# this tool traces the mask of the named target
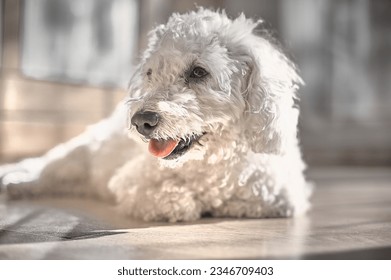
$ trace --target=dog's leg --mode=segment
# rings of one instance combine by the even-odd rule
[[[218,217],[232,217],[263,218],[273,218],[299,216],[305,212],[309,207],[308,198],[309,193],[305,182],[303,180],[303,185],[296,185],[295,189],[297,193],[293,194],[288,191],[287,187],[283,185],[277,186],[278,182],[258,180],[260,181],[252,182],[244,186],[238,186],[234,194],[227,200],[222,203],[219,207],[212,210],[212,215]]]
[[[303,175],[304,165],[299,157],[295,159],[296,165],[289,164],[290,160],[284,157],[269,155],[259,155],[255,158],[250,158],[251,162],[246,163],[237,181],[237,185],[234,189],[232,195],[217,208],[212,210],[212,215],[217,216],[260,218],[288,217],[301,215],[307,211],[309,207],[308,199],[311,193],[311,187]]]
[[[109,187],[115,196],[120,212],[135,218],[147,221],[167,221],[171,222],[188,221],[193,221],[201,218],[201,203],[196,198],[195,192],[186,187],[186,182],[169,170],[163,170],[158,166],[157,161],[148,155],[141,155],[136,157],[119,169],[109,183]]]
[[[86,172],[88,163],[86,159],[88,152],[84,145],[80,143],[81,139],[73,139],[72,144],[66,143],[56,147],[41,157],[27,159],[15,164],[12,164],[0,167],[0,173],[1,189],[5,190],[9,198],[19,198],[39,195],[43,193],[59,193],[71,192],[70,188],[87,181],[88,173]]]
[[[126,161],[131,154],[131,144],[125,135],[124,130],[126,123],[126,110],[124,105],[120,104],[109,118],[89,127],[84,133],[67,142],[57,146],[41,157],[27,159],[15,164],[0,166],[0,186],[3,191],[6,190],[7,195],[11,198],[16,198],[46,194],[52,194],[65,195],[69,194],[90,195],[104,197],[108,194],[107,187],[107,183],[115,169]],[[122,152],[117,154],[117,150]]]
[[[241,199],[236,197],[224,202],[221,206],[211,211],[212,215],[216,217],[235,217],[239,218],[243,217],[252,218],[269,218],[286,217],[290,217],[294,215],[294,207],[283,193],[275,196],[269,201],[265,201],[259,197],[256,199]],[[254,196],[252,193],[247,196]]]
[[[133,210],[131,214],[134,217],[148,221],[158,221],[181,222],[185,222],[198,220],[201,216],[201,205],[198,201],[194,199],[195,194],[185,187],[176,185],[177,181],[173,180],[171,181],[165,181],[162,186],[157,186],[154,188],[139,188],[136,193],[137,200],[135,202]],[[123,207],[128,205],[119,204]]]

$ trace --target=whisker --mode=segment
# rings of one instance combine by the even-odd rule
[[[133,98],[128,98],[125,102],[126,105],[129,105],[130,103],[139,101],[143,98],[139,97],[135,97]]]
[[[199,140],[197,140],[196,143],[202,147],[205,145],[201,144]]]

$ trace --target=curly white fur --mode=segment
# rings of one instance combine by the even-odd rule
[[[195,12],[172,15],[167,24],[159,26],[151,32],[148,47],[130,83],[130,99],[119,105],[111,117],[91,127],[83,134],[74,139],[51,150],[44,156],[0,168],[0,177],[10,197],[47,193],[56,194],[93,194],[106,198],[113,195],[122,211],[134,217],[148,220],[188,221],[198,219],[204,214],[228,217],[285,217],[304,213],[308,208],[309,187],[303,175],[305,166],[302,160],[297,138],[298,109],[295,105],[296,93],[302,82],[294,66],[280,50],[268,38],[256,34],[256,28],[261,22],[248,19],[243,14],[231,21],[225,13],[201,9]],[[131,140],[126,137],[123,129],[132,117],[139,111],[152,111],[160,114],[160,122],[150,139],[185,139],[197,135],[204,135],[185,154],[176,159],[156,159],[147,153],[146,139],[140,135],[134,127],[129,124]],[[194,66],[203,67],[210,74],[201,81],[189,81],[186,72]]]

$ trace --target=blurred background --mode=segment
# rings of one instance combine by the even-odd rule
[[[146,35],[151,28],[166,21],[172,12],[184,12],[195,9],[194,1],[163,0],[0,0],[0,69],[0,162],[9,162],[29,156],[39,155],[53,146],[78,134],[89,124],[93,123],[110,114],[116,103],[125,96],[128,79],[140,53],[146,45]],[[198,0],[197,5],[212,8],[224,8],[232,18],[242,12],[251,17],[263,18],[275,36],[281,40],[289,55],[298,65],[306,85],[301,91],[301,104],[300,135],[306,161],[312,166],[348,165],[391,166],[391,1],[387,0],[240,0]]]

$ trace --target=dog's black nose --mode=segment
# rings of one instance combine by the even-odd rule
[[[160,118],[159,114],[149,111],[140,111],[135,114],[131,119],[131,124],[134,125],[139,133],[147,137],[151,135],[155,129],[156,129],[159,122]]]

